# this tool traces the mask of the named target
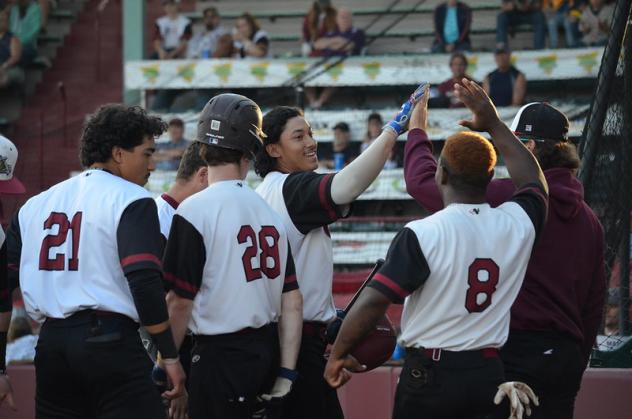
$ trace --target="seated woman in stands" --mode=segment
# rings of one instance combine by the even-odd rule
[[[252,15],[246,12],[237,19],[233,33],[233,46],[235,53],[235,58],[258,57],[267,57],[269,48],[269,41],[267,33],[261,29],[258,23]]]
[[[7,11],[0,11],[0,89],[8,87],[12,85],[18,85],[24,83],[24,72],[19,65],[22,55],[22,47],[20,41],[13,33],[9,31],[9,19]]]
[[[319,50],[314,49],[314,45],[315,41],[323,36],[327,33],[332,32],[336,30],[336,9],[331,4],[330,0],[318,0],[313,2],[312,6],[303,20],[302,33],[302,55],[312,57],[321,55]]]
[[[468,61],[465,55],[460,52],[456,52],[451,57],[449,63],[450,70],[452,74],[451,78],[443,82],[437,86],[437,97],[433,97],[430,101],[429,105],[432,107],[443,108],[462,108],[466,106],[454,95],[454,84],[461,84],[461,80],[465,78],[469,80],[473,80],[467,73]]]

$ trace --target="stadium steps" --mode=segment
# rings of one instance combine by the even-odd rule
[[[11,138],[19,148],[20,155],[15,174],[26,184],[27,192],[25,196],[3,200],[5,217],[9,216],[28,197],[66,178],[71,171],[79,169],[78,154],[78,141],[86,115],[102,104],[121,101],[122,91],[122,77],[121,2],[114,0],[109,2],[102,16],[102,38],[100,58],[97,62],[95,30],[98,0],[88,0],[66,36],[50,69],[46,71],[33,96],[29,98],[20,118],[13,124]],[[64,131],[64,106],[58,86],[59,81],[65,84],[67,125]]]

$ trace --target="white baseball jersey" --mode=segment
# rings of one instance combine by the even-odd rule
[[[163,43],[163,47],[170,50],[178,47],[182,39],[190,39],[192,35],[192,27],[191,20],[184,16],[178,15],[176,19],[172,20],[167,16],[162,16],[155,21],[155,30],[154,39],[157,38],[161,39]]]
[[[390,247],[385,263],[369,285],[382,292],[396,302],[405,299],[401,325],[400,345],[404,347],[435,348],[453,351],[463,351],[500,347],[506,342],[509,329],[510,309],[521,287],[536,236],[544,225],[547,209],[547,197],[539,186],[529,186],[518,191],[511,200],[494,209],[487,204],[453,204],[429,217],[409,223],[396,237]]]
[[[286,232],[280,217],[251,189],[242,180],[229,180],[215,183],[181,203],[174,217],[164,259],[165,280],[171,282],[172,288],[180,297],[192,299],[194,303],[189,329],[196,335],[213,335],[231,333],[247,328],[259,328],[277,320],[281,312],[281,294],[298,288],[293,261],[289,248]]]
[[[330,322],[335,318],[336,314],[332,293],[333,269],[333,253],[331,239],[327,225],[337,220],[348,207],[337,207],[331,198],[331,182],[334,174],[319,174],[311,172],[301,172],[286,174],[274,171],[267,174],[256,190],[281,217],[287,230],[303,297],[303,316],[305,321]]]
[[[179,205],[177,201],[167,194],[164,193],[155,199],[158,212],[158,216],[160,225],[160,233],[164,236],[165,240],[168,238],[173,218]]]
[[[144,188],[102,170],[89,170],[58,184],[28,200],[13,220],[11,237],[15,237],[11,253],[20,259],[9,261],[19,267],[20,285],[27,312],[34,320],[43,321],[46,317],[65,318],[80,310],[91,309],[120,313],[138,321],[138,316],[125,274],[141,269],[160,269],[161,245],[159,235],[155,203]]]

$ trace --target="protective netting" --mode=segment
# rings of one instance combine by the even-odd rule
[[[608,44],[604,53],[594,97],[584,131],[584,135],[580,148],[583,160],[580,176],[585,188],[586,200],[599,216],[605,230],[607,274],[609,279],[609,290],[605,312],[604,333],[599,342],[599,351],[617,352],[628,340],[620,337],[630,335],[630,261],[632,254],[630,246],[630,223],[632,203],[632,7],[632,0],[619,0],[616,5]]]

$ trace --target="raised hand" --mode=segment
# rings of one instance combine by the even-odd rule
[[[462,120],[458,123],[474,131],[490,131],[502,123],[496,110],[496,108],[487,94],[477,83],[464,78],[461,84],[455,84],[455,96],[469,108],[473,115],[472,120]]]
[[[425,96],[427,97],[428,88],[429,84],[426,82],[422,82],[412,94],[407,101],[403,103],[397,115],[389,122],[384,127],[384,129],[389,129],[396,133],[398,136],[407,131],[411,114],[416,104]]]

